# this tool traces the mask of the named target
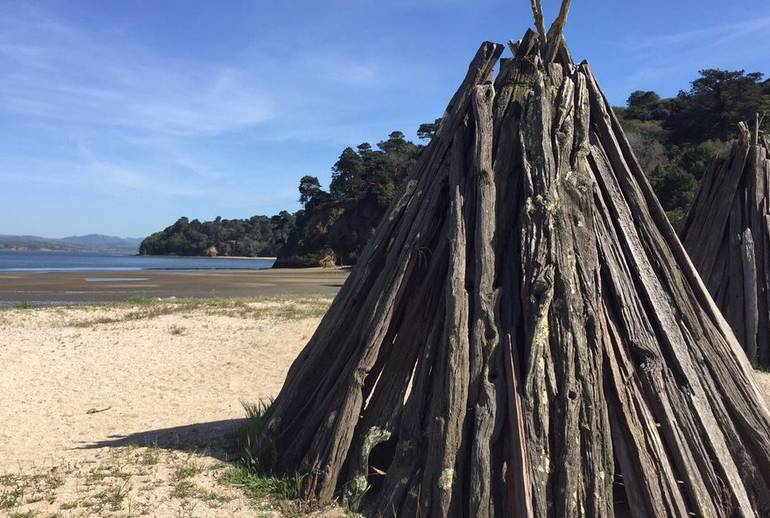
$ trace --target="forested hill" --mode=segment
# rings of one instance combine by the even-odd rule
[[[213,221],[201,222],[196,219],[191,221],[184,216],[162,231],[153,234],[143,240],[138,251],[141,255],[221,256],[251,256],[274,257],[285,244],[294,225],[295,216],[283,210],[277,216],[257,216],[247,219],[223,219],[219,216]]]
[[[142,254],[218,255],[277,255],[276,267],[312,266],[323,264],[354,264],[386,209],[403,185],[409,169],[424,146],[407,140],[402,132],[395,131],[374,147],[367,143],[343,151],[332,168],[332,181],[325,191],[315,175],[300,178],[299,193],[303,208],[294,215],[284,212],[272,217],[256,216],[248,220],[218,220],[203,223],[182,218],[170,227],[145,239],[140,248]],[[762,81],[762,74],[710,69],[701,71],[688,90],[682,91],[674,98],[664,99],[654,92],[636,91],[631,94],[625,107],[615,108],[631,144],[664,208],[675,226],[684,217],[704,171],[715,154],[724,150],[734,136],[738,121],[754,121],[755,114],[767,113],[761,124],[766,131],[770,128],[770,81]],[[423,140],[430,140],[439,121],[419,127],[418,136]]]
[[[649,91],[636,91],[630,95],[625,108],[615,108],[628,138],[661,203],[675,226],[682,220],[695,194],[702,176],[714,155],[727,149],[729,141],[735,137],[738,122],[746,121],[753,127],[756,114],[768,114],[761,122],[765,132],[770,128],[770,81],[762,82],[763,74],[711,69],[700,71],[700,77],[693,81],[689,90],[681,91],[675,98],[663,99],[656,93]]]
[[[167,255],[278,256],[277,267],[316,266],[320,264],[354,264],[384,212],[398,192],[409,169],[423,147],[407,140],[402,132],[394,131],[374,148],[368,143],[359,144],[356,149],[346,148],[332,168],[332,181],[328,191],[322,189],[318,177],[306,176],[300,179],[299,200],[305,208],[293,214],[284,211],[274,217],[256,216],[247,220],[218,218],[214,221],[204,222],[182,218],[169,227],[146,238],[140,246],[140,253],[146,255]],[[423,124],[418,133],[422,138],[430,138],[435,128],[435,124]]]
[[[300,201],[305,207],[296,213],[296,224],[289,237],[287,245],[279,252],[276,267],[294,267],[324,264],[354,264],[385,211],[403,185],[409,169],[414,164],[422,146],[406,140],[402,132],[396,131],[390,134],[387,140],[379,142],[374,150],[369,143],[360,144],[355,150],[349,147],[344,150],[332,168],[332,179],[328,191],[323,190],[317,178],[312,176],[306,176],[301,179],[299,189]],[[434,129],[434,125],[422,125],[419,135],[429,138]]]

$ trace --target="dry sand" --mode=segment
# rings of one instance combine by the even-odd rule
[[[276,395],[288,368],[313,331],[331,299],[318,297],[287,300],[239,300],[175,301],[105,306],[0,310],[0,395],[0,476],[0,513],[39,511],[42,515],[81,516],[136,515],[165,516],[252,516],[269,511],[268,504],[251,501],[240,491],[217,481],[231,468],[223,462],[234,456],[225,449],[232,433],[245,414],[241,402],[254,402]]]

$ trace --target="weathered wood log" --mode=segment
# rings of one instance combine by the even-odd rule
[[[536,29],[539,36],[539,40],[540,44],[544,47],[548,44],[546,31],[545,26],[543,9],[541,0],[531,0],[531,6]]]
[[[562,45],[563,37],[563,33],[571,5],[571,0],[563,0],[561,6],[559,13],[549,30],[547,36],[548,40],[544,60],[547,63],[554,61],[559,50]]]
[[[303,474],[307,496],[324,503],[338,497],[367,516],[671,517],[767,516],[770,511],[770,416],[741,347],[713,301],[657,201],[587,63],[573,64],[562,41],[556,59],[543,61],[537,33],[529,31],[493,81],[490,75],[503,47],[486,42],[478,52],[435,137],[421,157],[400,200],[394,204],[310,342],[290,370],[283,389],[266,414],[266,426],[255,451],[264,458],[277,451],[273,472]],[[761,275],[768,257],[756,258],[760,237],[742,237],[741,269]],[[761,243],[767,242],[770,217],[763,218]],[[730,163],[737,169],[743,165],[739,150]]]
[[[770,184],[770,150],[765,136],[760,134],[755,121],[753,134],[745,123],[739,124],[739,138],[725,155],[715,157],[703,177],[702,183],[680,231],[683,243],[717,304],[730,324],[752,363],[766,367],[770,366],[770,244],[767,231],[767,219],[770,214],[770,199],[768,191]]]

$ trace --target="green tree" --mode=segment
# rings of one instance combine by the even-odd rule
[[[717,140],[708,140],[696,144],[683,146],[680,150],[676,160],[681,166],[686,171],[699,181],[716,155],[727,150],[729,146],[728,142]]]
[[[663,101],[657,93],[653,91],[633,91],[627,100],[627,107],[623,116],[628,119],[634,119],[643,121],[658,120],[665,120],[671,111],[668,107],[669,101]]]
[[[201,222],[196,219],[190,221],[186,218],[182,218],[162,231],[149,236],[140,244],[140,253],[144,255],[170,254],[177,255],[205,255],[209,246],[216,246],[219,255],[236,255],[253,256],[257,255],[274,256],[285,243],[294,224],[294,216],[285,211],[271,218],[264,216],[255,216],[247,220],[239,219],[228,220],[218,217],[213,221]]]
[[[675,164],[657,167],[650,176],[650,182],[662,206],[669,214],[672,223],[676,226],[684,215],[692,200],[698,185],[696,178],[683,168]]]
[[[380,207],[386,207],[391,203],[395,196],[396,187],[395,186],[396,177],[392,162],[388,158],[386,154],[382,152],[371,152],[367,158],[365,164],[364,180],[366,192],[375,198]]]
[[[387,140],[378,143],[378,148],[385,153],[402,153],[406,152],[406,148],[408,145],[403,132],[399,131],[392,131],[389,135]]]
[[[699,72],[701,77],[692,82],[690,90],[680,92],[671,107],[671,113],[664,124],[671,132],[671,140],[675,143],[696,143],[711,139],[720,140],[730,140],[735,134],[737,123],[741,121],[753,121],[756,113],[767,111],[770,106],[770,101],[763,91],[765,87],[761,82],[762,74],[757,72],[746,74],[744,70],[730,71],[715,69],[706,69]]]
[[[320,199],[328,200],[328,203],[314,203],[319,195],[313,194],[302,210],[297,213],[295,226],[279,256],[278,265],[316,265],[327,249],[332,249],[334,255],[341,264],[355,263],[386,209],[393,201],[422,148],[406,139],[404,132],[394,131],[374,148],[368,143],[361,143],[356,149],[346,148],[332,168],[332,178],[329,194],[321,193]]]
[[[307,206],[312,202],[317,200],[322,192],[320,183],[317,177],[307,175],[300,178],[299,191],[300,195],[299,200],[303,205]]]
[[[441,118],[437,118],[433,123],[424,123],[420,125],[417,131],[417,135],[419,139],[424,140],[432,140],[435,136],[441,122]]]
[[[349,199],[357,197],[363,194],[365,185],[363,179],[364,164],[360,155],[348,146],[342,153],[337,161],[332,168],[332,179],[330,185],[330,195],[335,199]]]
[[[289,236],[294,228],[295,224],[295,216],[284,210],[277,215],[271,217],[270,219],[271,231],[270,240],[273,244],[270,255],[277,255],[278,251],[288,242]]]

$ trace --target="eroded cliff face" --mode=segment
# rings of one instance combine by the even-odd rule
[[[275,268],[306,267],[340,265],[352,265],[356,263],[364,247],[382,218],[385,211],[373,196],[366,196],[360,199],[323,202],[312,206],[298,214],[296,228],[289,237],[287,244],[282,248],[274,265]]]

